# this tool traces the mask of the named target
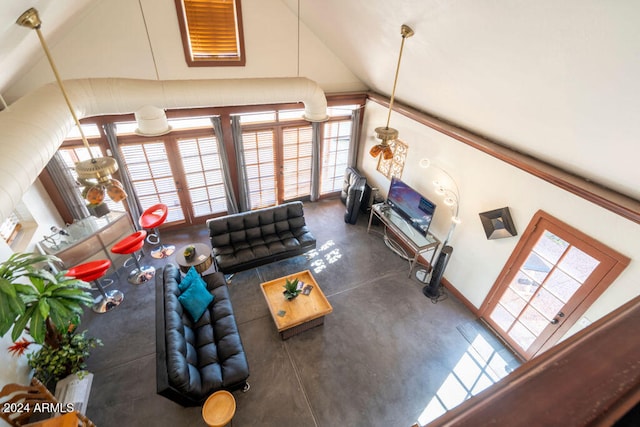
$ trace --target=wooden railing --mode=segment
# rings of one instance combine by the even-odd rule
[[[525,363],[500,381],[432,422],[428,427],[453,426],[511,426],[611,426],[640,401],[640,317],[640,296],[636,298],[537,357]]]

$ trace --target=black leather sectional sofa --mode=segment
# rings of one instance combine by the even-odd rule
[[[181,292],[178,286],[181,281],[180,269],[174,264],[168,263],[156,276],[156,346],[157,368],[157,393],[185,406],[200,406],[212,392],[222,389],[229,390],[246,389],[249,370],[247,361],[236,323],[224,275],[217,272],[203,277],[207,289],[215,298],[197,322],[193,322],[190,316],[183,308],[178,298]]]
[[[302,254],[316,247],[316,240],[306,225],[302,202],[297,201],[283,204],[273,207],[251,211],[210,219],[207,222],[214,259],[218,270],[226,274],[230,274],[294,256]]]

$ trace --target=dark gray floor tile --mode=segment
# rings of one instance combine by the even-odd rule
[[[317,249],[310,253],[238,273],[230,280],[229,289],[236,318],[249,363],[251,388],[247,393],[233,392],[238,405],[232,426],[368,426],[411,425],[443,387],[455,368],[470,350],[469,334],[476,326],[472,314],[453,296],[434,304],[421,293],[423,284],[408,276],[408,263],[386,247],[377,227],[367,234],[367,218],[363,214],[355,225],[343,223],[344,207],[337,199],[304,204],[307,223],[317,239]],[[182,407],[156,393],[155,370],[155,282],[134,286],[126,283],[126,274],[121,274],[120,281],[113,285],[125,293],[125,301],[114,311],[100,315],[88,311],[81,326],[103,340],[104,346],[94,352],[88,363],[95,376],[87,415],[99,425],[156,426],[202,426],[201,409]],[[333,312],[326,317],[324,324],[286,340],[281,340],[260,289],[260,283],[304,270],[310,270],[333,306]],[[162,238],[179,248],[194,242],[209,243],[205,224],[162,232]],[[169,262],[175,262],[175,254],[165,259],[154,259],[147,255],[142,261],[159,269]]]

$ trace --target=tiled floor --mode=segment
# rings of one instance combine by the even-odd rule
[[[409,426],[418,420],[424,424],[507,373],[517,362],[473,317],[453,296],[434,304],[421,293],[422,284],[407,275],[407,263],[389,250],[378,234],[366,232],[367,217],[362,216],[356,225],[344,224],[343,219],[344,207],[336,200],[304,204],[307,222],[317,239],[317,248],[309,257],[301,256],[236,274],[230,285],[231,298],[251,371],[249,393],[233,392],[238,405],[232,426]],[[100,315],[88,312],[81,324],[94,336],[100,337],[104,343],[87,362],[95,375],[87,415],[101,426],[204,426],[199,408],[184,408],[156,394],[155,371],[155,282],[133,287],[124,280],[115,286],[125,293],[125,302],[114,311]],[[285,341],[280,339],[259,287],[261,282],[306,269],[311,270],[334,308],[323,325]],[[192,242],[209,243],[204,225],[163,233],[162,239],[179,247]],[[158,268],[175,258],[161,260],[143,259]]]

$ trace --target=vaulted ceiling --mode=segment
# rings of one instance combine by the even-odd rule
[[[640,155],[640,27],[636,22],[640,12],[640,2],[629,0],[606,2],[595,0],[535,1],[447,0],[269,0],[272,4],[294,16],[356,76],[361,86],[386,95],[390,95],[400,42],[400,24],[409,24],[415,31],[415,36],[407,40],[396,94],[399,101],[466,128],[515,149],[537,157],[640,200],[640,168],[635,164]],[[48,41],[53,45],[98,4],[106,5],[107,0],[77,0],[71,1],[33,0],[29,2],[4,1],[0,3],[0,93],[11,100],[20,95],[14,86],[19,77],[43,57],[36,37],[29,31],[14,24],[17,17],[29,7],[35,6],[46,24]],[[138,0],[141,23],[156,19],[150,1]],[[243,0],[244,11],[263,6],[263,0]],[[277,31],[277,17],[270,29]]]

